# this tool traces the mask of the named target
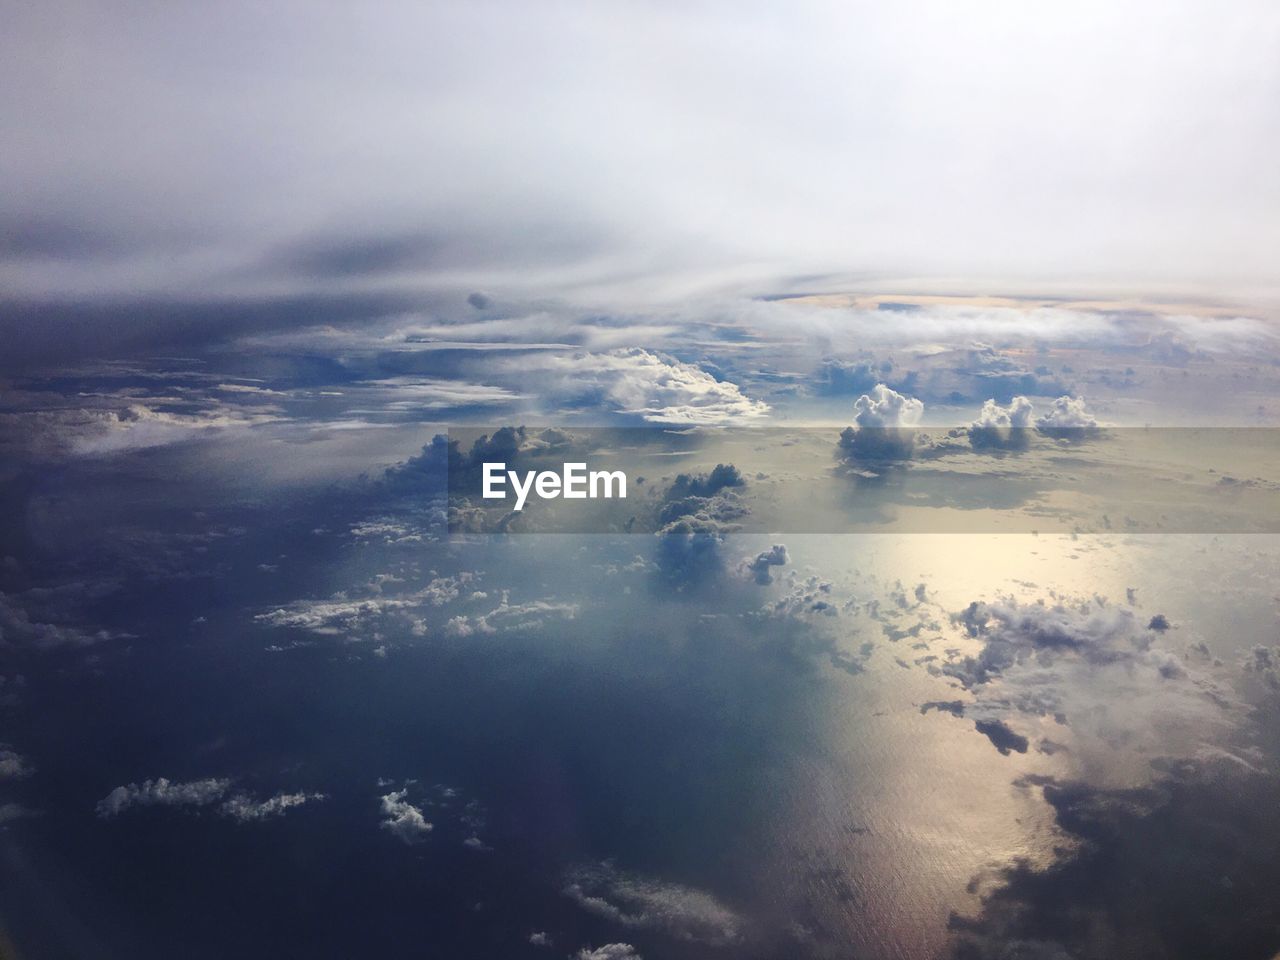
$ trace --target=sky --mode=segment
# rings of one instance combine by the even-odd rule
[[[1275,306],[1280,188],[1272,170],[1280,141],[1280,12],[1270,3],[945,4],[487,3],[276,5],[42,4],[11,10],[0,48],[1,283],[14,350],[48,354],[48,339],[98,348],[142,327],[225,331],[287,326],[315,316],[364,317],[476,290],[611,311],[688,302],[727,292],[759,294],[890,281],[916,292],[1166,291]]]
[[[0,40],[0,797],[0,954],[46,958],[433,956],[565,960],[1112,960],[1122,956],[1275,960],[1280,949],[1280,597],[1280,179],[1280,6],[1270,3],[520,3],[66,3],[7,10]],[[626,499],[497,501],[479,496],[483,465],[498,461],[522,474],[577,463],[627,474]]]

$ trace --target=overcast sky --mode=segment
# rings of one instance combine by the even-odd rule
[[[794,277],[925,278],[984,289],[1030,283],[1180,288],[1229,297],[1269,299],[1280,241],[1280,7],[1271,2],[933,3],[538,3],[522,2],[311,4],[52,3],[10,6],[0,41],[0,232],[0,281],[10,302],[298,300],[339,303],[468,288],[603,304],[658,302],[724,286],[764,293]]]

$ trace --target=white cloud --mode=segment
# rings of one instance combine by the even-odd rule
[[[264,800],[258,800],[241,791],[227,797],[232,781],[228,778],[214,778],[178,783],[162,777],[115,788],[95,806],[98,816],[108,819],[135,807],[159,806],[185,808],[202,808],[217,805],[217,814],[241,823],[256,821],[278,816],[305,803],[327,799],[322,793],[282,792]]]
[[[769,413],[769,404],[747,397],[733,382],[718,381],[704,370],[662,354],[632,347],[603,353],[545,354],[510,362],[508,371],[531,376],[530,390],[560,408],[600,408],[653,423],[677,425],[709,425],[759,420]]]
[[[1046,434],[1067,436],[1089,434],[1098,431],[1098,422],[1088,411],[1083,397],[1062,396],[1054,400],[1050,412],[1036,419],[1037,429]]]
[[[437,411],[469,406],[504,406],[522,399],[521,395],[499,386],[436,378],[395,377],[380,380],[362,381],[344,386],[357,405],[344,411],[345,417],[386,413],[405,413]]]
[[[282,417],[272,410],[243,408],[238,406],[213,404],[192,414],[165,409],[159,402],[148,403],[131,403],[119,409],[85,411],[87,418],[78,434],[69,434],[73,451],[83,455],[107,454],[166,445],[202,436],[210,436],[231,428],[243,428],[280,421]]]
[[[993,398],[985,401],[977,419],[968,426],[969,441],[974,448],[1017,449],[1025,447],[1029,441],[1028,431],[1033,425],[1033,405],[1026,396],[1014,396],[1008,406],[1001,406]]]
[[[871,395],[863,394],[854,403],[854,424],[860,428],[882,428],[912,426],[919,424],[924,408],[922,401],[901,394],[882,383],[872,388]]]
[[[511,630],[531,630],[541,628],[548,619],[561,620],[574,620],[579,612],[579,605],[543,599],[513,604],[509,602],[508,591],[503,591],[498,605],[484,614],[475,616],[459,615],[450,618],[444,626],[444,634],[455,637],[467,637],[475,635],[488,635]]]
[[[487,289],[498,300],[513,287],[662,292],[672,299],[703,281],[860,268],[976,278],[997,263],[1007,275],[1266,284],[1276,237],[1271,159],[1280,149],[1274,118],[1276,24],[1266,0],[1245,0],[1224,13],[1205,4],[1071,4],[1017,17],[1000,5],[968,18],[940,0],[899,5],[800,3],[796,7],[608,4],[564,22],[511,3],[496,17],[485,5],[377,2],[364,22],[341,29],[240,3],[159,9],[141,26],[70,24],[39,4],[21,8],[0,39],[0,97],[18,127],[2,166],[16,219],[60,216],[89,249],[42,256],[38,236],[28,256],[0,266],[0,282],[18,298],[203,292],[221,297],[355,290]],[[334,269],[273,270],[279,251],[320,223],[343,224],[350,256],[329,257]],[[165,149],[149,149],[147,117],[171,117]],[[364,50],[380,70],[338,69],[351,49]],[[581,57],[581,50],[613,50],[628,39],[625,56]],[[438,225],[406,250],[406,228]],[[283,63],[254,53],[286,46],[295,52]],[[380,151],[343,150],[353,132]],[[148,203],[156,194],[187,198],[183,204]],[[41,55],[54,39],[65,57]],[[254,110],[234,110],[252,90]],[[375,237],[348,235],[368,223]]]
[[[570,872],[564,893],[586,910],[627,927],[659,929],[679,939],[721,946],[735,942],[741,934],[743,921],[737,914],[706,892],[676,884],[623,874],[607,863],[580,866]]]
[[[325,600],[300,600],[255,616],[255,620],[270,626],[300,629],[323,635],[339,635],[348,633],[376,619],[395,614],[405,615],[417,623],[416,613],[426,609],[442,607],[457,600],[475,582],[476,574],[465,571],[452,576],[434,577],[419,589],[397,594],[383,594],[381,584],[376,582],[369,588],[370,596],[350,597],[343,591]],[[378,533],[388,532],[380,527]]]
[[[875,460],[892,460],[910,458],[914,452],[917,440],[914,428],[920,422],[924,408],[923,402],[916,398],[905,396],[880,382],[870,393],[861,395],[854,403],[854,424],[842,431],[840,445],[852,459]]]
[[[240,822],[255,821],[283,815],[289,810],[309,802],[321,801],[327,798],[324,794],[316,793],[296,792],[292,793],[279,793],[265,800],[256,800],[246,794],[236,794],[225,801],[219,809],[222,814]]]
[[[433,830],[433,824],[427,821],[421,808],[407,801],[408,787],[382,795],[380,802],[383,816],[380,827],[388,831],[406,843],[414,843]]]
[[[1192,752],[1214,735],[1234,728],[1239,723],[1235,703],[1210,673],[1200,671],[1196,658],[1161,646],[1164,637],[1146,626],[1131,609],[1094,598],[1089,600],[1023,603],[1011,599],[973,603],[952,618],[967,636],[981,644],[976,653],[951,653],[946,663],[930,671],[955,680],[975,698],[959,704],[957,715],[964,715],[1006,736],[1026,735],[1045,722],[1053,722],[1055,730],[1073,733],[1072,751],[1081,758],[1095,745],[1105,756],[1121,743],[1130,751],[1173,756]]]
[[[115,816],[131,808],[139,806],[206,806],[220,800],[230,787],[231,781],[222,777],[186,782],[173,782],[163,777],[117,787],[97,804],[96,811],[100,817],[107,818]]]
[[[641,955],[628,943],[612,943],[594,949],[582,948],[575,956],[576,960],[641,960]]]

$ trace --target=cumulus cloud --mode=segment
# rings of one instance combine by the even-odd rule
[[[1014,396],[1007,406],[1001,406],[993,398],[985,401],[977,419],[968,426],[968,435],[971,446],[976,449],[1021,450],[1029,446],[1031,430],[1034,426],[1033,415],[1033,405],[1026,396]]]
[[[915,428],[923,415],[924,403],[918,399],[904,395],[879,382],[869,394],[862,394],[854,404],[854,423],[841,432],[839,445],[847,459],[862,461],[890,461],[911,458],[918,443]]]
[[[839,607],[833,597],[833,583],[816,575],[798,577],[793,570],[787,591],[780,597],[765,606],[762,611],[773,616],[792,618],[824,617],[836,617],[839,613]]]
[[[725,946],[739,940],[745,923],[736,913],[706,892],[675,884],[624,874],[607,862],[581,866],[570,871],[564,890],[565,895],[588,911],[627,927],[656,929],[683,940],[717,946]]]
[[[659,577],[680,588],[699,584],[722,572],[725,562],[721,550],[726,534],[738,528],[738,522],[750,512],[739,492],[747,485],[737,467],[731,464],[718,464],[711,472],[706,474],[680,474],[665,492],[658,507],[657,553],[656,558]]]
[[[679,474],[668,489],[666,496],[667,501],[678,501],[690,497],[709,498],[728,488],[739,488],[745,486],[746,482],[739,469],[733,464],[718,464],[707,474]]]
[[[534,358],[523,358],[512,369],[532,378],[531,389],[563,409],[603,409],[648,423],[679,425],[713,425],[761,420],[769,413],[769,404],[746,396],[735,383],[720,380],[696,366],[636,347],[605,352],[568,355],[542,354]]]
[[[760,553],[746,565],[746,569],[752,576],[755,582],[760,585],[767,585],[773,582],[772,568],[785,565],[789,559],[787,548],[782,544],[775,544],[769,550]]]
[[[1050,411],[1036,419],[1036,428],[1047,436],[1066,439],[1087,437],[1098,432],[1099,426],[1095,417],[1088,411],[1083,397],[1061,396],[1054,400]]]
[[[1190,661],[1156,645],[1160,634],[1145,628],[1131,609],[1093,600],[1023,603],[1010,599],[987,603],[976,601],[952,617],[954,623],[980,645],[976,653],[951,652],[946,662],[929,670],[954,680],[975,699],[932,703],[925,706],[970,717],[1001,752],[1025,752],[1030,739],[1018,726],[1037,725],[1044,719],[1072,729],[1078,737],[1104,746],[1123,742],[1134,748],[1171,753],[1187,749],[1184,732],[1194,730],[1199,743],[1213,731],[1225,733],[1238,723],[1232,703],[1210,676],[1194,673]]]
[[[1098,665],[1132,661],[1150,647],[1150,641],[1138,629],[1132,611],[1091,601],[1074,604],[1020,604],[1012,600],[993,603],[975,601],[953,618],[969,635],[983,640],[982,652],[947,665],[943,672],[960,680],[966,688],[985,684],[1020,663],[1034,657],[1042,664],[1064,656],[1075,656]]]
[[[555,428],[536,429],[510,425],[499,428],[491,434],[484,434],[474,440],[466,453],[462,452],[456,443],[452,443],[449,455],[452,470],[458,467],[477,468],[489,461],[513,463],[522,458],[565,452],[573,448],[580,440],[572,434]]]
[[[434,829],[433,824],[427,821],[421,808],[408,801],[408,786],[399,790],[390,792],[380,797],[380,805],[383,818],[379,826],[407,844],[415,843]]]

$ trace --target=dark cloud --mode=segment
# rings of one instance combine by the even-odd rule
[[[440,237],[429,234],[410,234],[398,236],[382,235],[362,238],[346,236],[316,239],[293,245],[268,256],[263,268],[269,271],[277,270],[314,279],[343,278],[383,274],[411,268],[427,268],[447,249],[445,241]]]
[[[789,559],[786,545],[776,544],[769,550],[760,553],[745,566],[758,585],[767,585],[773,582],[773,575],[772,568],[785,565]]]
[[[953,371],[962,375],[969,380],[967,399],[977,400],[989,398],[1001,403],[1010,403],[1017,395],[1044,396],[1061,395],[1071,388],[1042,366],[1032,370],[989,344],[976,344],[964,354],[964,358],[952,366]]]
[[[1008,726],[1004,721],[993,719],[975,721],[975,730],[987,737],[1002,755],[1008,755],[1012,752],[1026,753],[1029,745],[1028,738],[1017,733]]]
[[[1161,957],[1170,960],[1198,960],[1213,956],[1269,960],[1280,947],[1280,836],[1271,813],[1280,801],[1280,781],[1227,765],[1185,762],[1163,767],[1165,774],[1150,788],[1112,789],[1046,778],[1026,780],[1026,786],[1040,786],[1060,829],[1072,842],[1047,869],[1019,861],[1003,871],[999,886],[984,896],[982,910],[976,917],[952,917],[956,960],[1057,957],[1078,960],[1113,960],[1118,957]]]
[[[871,391],[880,382],[900,391],[911,392],[914,388],[918,374],[914,372],[900,372],[891,359],[878,360],[868,355],[862,358],[849,360],[831,357],[825,358],[809,379],[815,393],[821,396],[855,396]]]
[[[722,548],[726,534],[735,530],[750,512],[740,492],[747,484],[737,467],[731,464],[718,464],[711,472],[699,474],[679,474],[664,493],[658,507],[656,560],[659,578],[667,585],[680,589],[702,586],[724,574],[725,562]]]
[[[107,296],[90,298],[0,298],[0,331],[5,336],[6,348],[0,355],[0,370],[23,371],[52,363],[63,364],[87,357],[120,357],[199,349],[242,335],[327,324],[356,325],[427,305],[436,298],[428,295],[410,296],[401,293],[321,292],[295,295],[226,297]]]
[[[30,216],[10,218],[0,215],[0,260],[74,260],[121,253],[129,250],[119,240],[86,223],[67,219],[58,219],[46,216]]]

